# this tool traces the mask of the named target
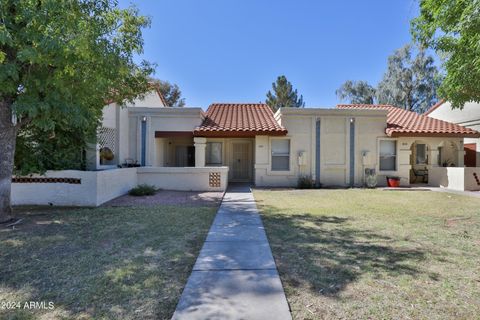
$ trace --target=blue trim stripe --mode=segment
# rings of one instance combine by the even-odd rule
[[[355,120],[353,117],[350,123],[350,173],[350,186],[354,187],[355,169]]]
[[[147,122],[143,121],[141,123],[141,166],[145,166],[146,164],[146,123]]]
[[[316,185],[318,188],[320,185],[320,145],[321,141],[320,132],[320,121],[319,118],[316,122],[316,152],[315,165]]]

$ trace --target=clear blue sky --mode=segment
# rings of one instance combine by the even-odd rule
[[[152,18],[151,28],[144,30],[145,49],[144,58],[158,64],[155,77],[179,84],[188,106],[199,106],[206,108],[211,102],[257,102],[265,100],[265,95],[278,75],[284,74],[304,97],[307,107],[330,107],[338,103],[335,91],[345,80],[366,80],[375,85],[381,78],[386,66],[387,57],[396,49],[411,41],[408,22],[419,13],[417,0],[244,0],[179,0],[145,1],[120,0],[121,8],[133,4],[138,7],[141,13]]]

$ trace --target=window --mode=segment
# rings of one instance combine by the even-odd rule
[[[379,158],[380,166],[380,171],[396,171],[396,144],[397,142],[393,140],[381,140],[380,143],[380,160]]]
[[[271,141],[272,163],[272,171],[289,171],[290,167],[290,140],[286,139],[278,140],[280,139],[276,139]]]
[[[209,165],[221,165],[222,163],[222,143],[220,142],[208,142],[206,146],[206,164]]]
[[[425,164],[427,163],[426,150],[426,145],[424,144],[416,144],[416,164]]]

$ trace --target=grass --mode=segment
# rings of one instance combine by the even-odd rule
[[[25,218],[25,223],[14,228],[0,229],[0,302],[21,302],[22,308],[15,310],[0,309],[0,319],[170,319],[213,219],[216,207],[204,207],[161,206],[163,207],[134,208],[56,209],[43,209],[19,214]],[[23,310],[23,303],[30,301],[54,302],[55,310]]]
[[[281,278],[295,319],[478,319],[480,312],[480,199],[445,193],[422,191],[351,190],[290,190],[278,191],[256,190],[254,195],[258,203]]]

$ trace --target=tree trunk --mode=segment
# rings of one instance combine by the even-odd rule
[[[10,219],[12,217],[11,200],[11,182],[14,163],[14,158],[17,130],[17,126],[12,123],[11,103],[4,101],[0,101],[0,222]]]

